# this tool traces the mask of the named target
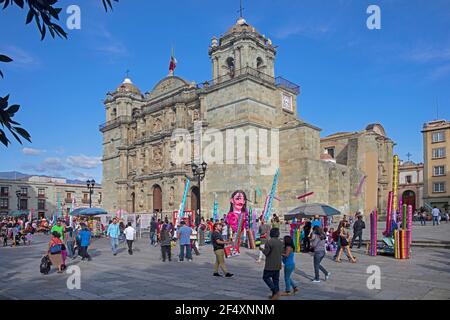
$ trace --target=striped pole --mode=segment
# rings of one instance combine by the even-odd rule
[[[274,178],[270,195],[269,194],[269,198],[267,206],[266,211],[264,214],[265,220],[267,221],[269,220],[272,208],[273,199],[275,196],[275,194],[278,182],[279,172],[279,168],[277,168]]]

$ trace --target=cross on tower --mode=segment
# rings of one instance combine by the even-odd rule
[[[244,9],[242,5],[242,0],[240,0],[240,8],[237,12],[241,13],[240,14],[240,18],[243,18],[243,13]]]
[[[408,157],[408,161],[410,161],[410,156],[411,158],[412,154],[408,152],[406,155]]]
[[[129,78],[129,70],[126,70],[126,78]]]

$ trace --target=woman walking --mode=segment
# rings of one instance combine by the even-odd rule
[[[295,252],[295,248],[293,240],[290,236],[284,236],[284,249],[282,255],[282,261],[284,265],[285,291],[284,295],[292,295],[298,292],[298,287],[296,283],[292,280],[291,276],[295,268],[295,262],[294,258]],[[291,294],[291,285],[293,290]]]
[[[59,232],[55,231],[51,234],[51,239],[48,246],[48,255],[51,262],[58,270],[57,273],[62,273],[62,267],[63,263],[62,254],[63,243],[60,239],[60,235]]]
[[[336,262],[341,263],[341,257],[343,252],[345,251],[349,259],[352,263],[356,263],[356,259],[353,257],[349,247],[349,241],[350,235],[349,233],[345,231],[345,228],[350,225],[344,224],[343,224],[339,226],[338,231],[338,240],[339,242],[338,247],[340,247],[337,258],[336,257]]]
[[[326,270],[321,264],[321,262],[325,256],[326,250],[326,236],[323,231],[321,227],[315,227],[313,230],[313,234],[311,238],[311,246],[314,250],[314,259],[313,257],[315,276],[312,282],[316,283],[320,283],[320,275],[319,271],[322,271],[325,275],[325,281],[330,277],[331,273]]]

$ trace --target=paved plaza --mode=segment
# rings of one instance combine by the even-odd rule
[[[54,269],[47,276],[39,273],[40,258],[44,254],[49,237],[44,235],[36,235],[32,247],[0,247],[0,299],[159,299],[166,300],[189,299],[214,299],[232,300],[239,299],[266,300],[270,292],[261,278],[264,264],[254,263],[259,251],[243,249],[240,256],[227,259],[226,263],[229,269],[235,276],[231,278],[212,277],[214,257],[211,245],[201,247],[200,256],[195,256],[192,262],[178,262],[176,256],[173,261],[163,263],[160,259],[160,248],[151,246],[146,238],[140,238],[135,245],[134,255],[130,256],[127,252],[126,245],[122,244],[117,256],[112,255],[108,239],[103,238],[94,240],[90,248],[92,261],[69,260],[68,265],[80,266],[81,273],[81,289],[67,289],[68,273],[57,274]],[[366,299],[450,299],[450,250],[445,248],[429,247],[414,247],[411,260],[396,260],[392,257],[384,256],[373,257],[367,256],[362,248],[354,250],[358,263],[352,264],[343,259],[340,265],[331,260],[331,254],[327,253],[322,265],[332,273],[330,279],[320,283],[311,283],[313,276],[312,256],[307,253],[296,254],[296,269],[293,279],[299,283],[300,291],[294,296],[281,298],[282,300],[333,299],[349,299],[353,300]],[[418,238],[438,239],[442,242],[447,239],[450,231],[450,224],[443,223],[439,226],[414,227]],[[366,284],[369,275],[366,269],[372,265],[380,266],[381,274],[381,289],[369,290]],[[280,289],[284,290],[283,272],[280,274]],[[174,256],[178,254],[178,247],[172,251]]]

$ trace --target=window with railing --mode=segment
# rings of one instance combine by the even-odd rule
[[[8,197],[9,195],[9,187],[0,187],[0,196],[4,197]]]
[[[433,176],[444,176],[445,174],[445,166],[434,166],[433,169]]]
[[[9,209],[9,199],[0,199],[0,209]]]
[[[28,200],[26,199],[20,199],[20,204],[19,209],[22,210],[27,210],[28,208]]]
[[[433,183],[433,193],[443,193],[447,192],[444,190],[446,190],[446,186],[445,182],[436,182],[438,183]]]
[[[38,197],[40,198],[44,198],[45,196],[45,189],[40,188],[39,190],[38,188]]]
[[[45,210],[45,200],[41,199],[38,199],[38,210]]]
[[[432,158],[435,159],[444,158],[446,156],[446,152],[445,148],[437,148],[432,150]]]
[[[28,188],[24,187],[21,187],[21,196],[25,196],[25,198],[28,194]]]
[[[432,143],[437,143],[446,141],[445,140],[445,132],[436,132],[432,134]]]

